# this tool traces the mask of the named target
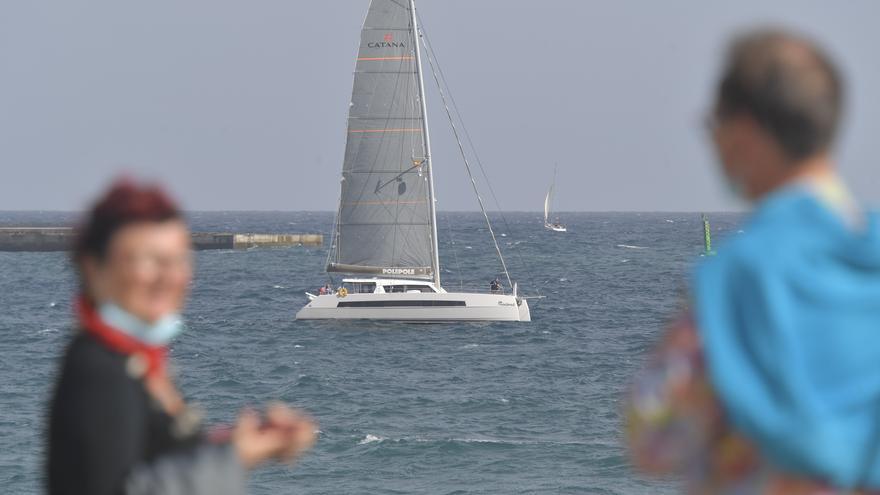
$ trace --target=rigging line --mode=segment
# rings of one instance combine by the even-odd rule
[[[333,228],[331,242],[328,248],[327,256],[325,262],[325,271],[326,267],[330,266],[332,253],[336,250],[334,248],[336,240],[336,231],[338,227],[338,216],[334,215]],[[335,285],[330,272],[326,272],[331,285]]]
[[[432,257],[437,255],[437,272],[443,272],[440,263],[439,233],[436,228],[437,216],[437,198],[434,196],[434,216],[433,221],[435,227],[428,237],[428,250],[432,252]],[[446,220],[446,227],[449,232],[449,236],[452,241],[452,255],[455,261],[455,265],[458,272],[459,282],[459,287],[463,289],[464,283],[461,277],[463,272],[458,257],[458,253],[455,246],[455,237],[452,232],[452,223],[447,215]],[[421,148],[421,164],[425,164],[428,155],[427,138],[427,132],[420,136],[412,135],[413,143],[417,137]],[[416,101],[410,101],[413,106],[413,114],[418,113],[422,120],[427,120],[427,115],[422,114],[422,110],[421,101],[418,102],[418,111],[416,111]],[[412,73],[413,86],[418,86],[420,77],[419,71],[417,70]],[[419,38],[419,33],[413,31],[413,54],[415,52]],[[426,222],[430,230],[431,221],[431,209],[429,205],[425,212],[428,218]],[[433,174],[434,161],[427,164],[431,169],[427,172]],[[433,253],[435,241],[438,243],[437,252]],[[419,94],[418,99],[427,97],[423,94]],[[413,161],[416,157],[415,152],[413,149]],[[430,183],[427,188],[431,188]],[[439,239],[434,239],[435,235]],[[435,275],[440,277],[440,273]],[[414,13],[418,16],[418,12]],[[419,173],[421,176],[421,169]],[[427,180],[427,173],[425,179]]]
[[[343,157],[343,169],[339,186],[339,201],[335,215],[334,215],[332,235],[325,264],[325,269],[330,266],[333,255],[335,252],[335,261],[339,262],[339,255],[338,248],[340,244],[340,220],[342,213],[342,200],[345,193],[345,189],[347,185],[344,181],[345,166],[344,165],[345,157]],[[345,123],[345,139],[347,148],[348,130],[350,123],[349,119],[351,111],[351,107],[349,105]],[[352,76],[352,86],[354,86],[357,76],[356,66]],[[335,285],[329,271],[327,271],[328,277],[333,285]]]
[[[387,186],[387,185],[392,184],[405,175],[422,166],[422,162],[418,162],[420,163],[414,165],[384,182],[380,182],[376,187],[375,193],[379,192]],[[403,157],[401,157],[401,161],[403,161]]]
[[[440,96],[463,160],[475,194],[484,217],[490,234],[510,288],[513,288],[513,284],[490,220],[485,208],[483,200],[479,193],[476,181],[473,175],[468,158],[461,140],[444,92],[436,71],[432,55],[426,44],[426,51],[428,55],[428,60],[434,80],[437,85]]]
[[[333,220],[331,234],[331,242],[329,243],[327,257],[325,261],[325,267],[329,266],[332,255],[335,250],[335,247],[338,240],[338,220],[341,213],[341,197],[342,193],[340,191],[340,202]]]
[[[420,30],[424,38],[426,47],[432,57],[433,57],[442,81],[445,86],[454,110],[475,160],[481,171],[483,177],[499,215],[505,228],[508,232],[512,232],[510,225],[504,215],[496,194],[489,179],[469,132],[462,118],[456,102],[438,60],[428,35],[424,28],[424,23],[419,16]],[[521,252],[517,249],[513,249],[516,258],[529,280],[535,280],[531,271],[522,256]]]
[[[374,194],[393,182],[398,181],[406,174],[420,167],[424,163],[424,159],[418,164],[413,163],[415,159],[415,143],[419,142],[424,150],[424,137],[416,134],[421,134],[421,129],[416,133],[410,133],[400,141],[397,151],[397,162],[401,167],[403,163],[412,163],[409,167],[402,171],[384,184],[378,183]],[[394,215],[395,221],[392,229],[393,235],[391,262],[393,266],[405,266],[403,259],[398,259],[398,248],[404,255],[413,242],[411,229],[401,229],[400,217],[402,213],[402,202],[398,200],[394,206]],[[416,112],[417,90],[417,72],[413,71],[399,71],[398,76],[404,97],[397,102],[403,106],[405,114],[414,116]],[[406,33],[412,43],[416,42],[416,35],[410,25]],[[409,144],[409,156],[405,158],[407,144]],[[394,104],[389,109],[389,117],[393,110]],[[414,60],[414,56],[410,56],[406,60]],[[426,224],[430,224],[430,220],[426,219]],[[426,154],[423,150],[422,155]]]
[[[394,244],[394,253],[391,261],[394,266],[403,266],[407,264],[404,260],[406,253],[412,245],[412,232],[408,229],[402,229],[400,219],[405,210],[403,206],[406,202],[401,202],[399,193],[395,209]],[[390,183],[401,181],[404,174],[417,168],[413,162],[414,154],[414,144],[417,137],[415,133],[411,133],[401,140],[398,150],[398,158],[397,162],[400,167],[405,163],[413,164],[377,189],[383,188]],[[415,71],[411,70],[408,77],[402,70],[399,75],[403,82],[405,97],[401,102],[405,115],[414,115],[414,99],[411,93],[416,93],[415,86]],[[411,40],[416,39],[411,27],[406,32],[406,36]],[[414,55],[411,50],[407,60],[415,61]],[[409,156],[405,159],[407,148],[409,146]],[[420,126],[418,132],[419,136],[422,131]],[[410,187],[415,186],[411,183]]]
[[[420,76],[417,66],[411,72],[410,79],[415,97],[407,100],[408,110],[413,116],[418,115],[418,121],[424,125],[427,117],[422,111],[421,100],[425,96],[420,93]],[[426,138],[428,133],[410,135],[411,158],[414,163],[416,159],[420,160],[419,166],[426,164],[428,153]],[[431,217],[431,205],[424,210],[424,222],[428,229],[429,234],[423,240],[426,244],[427,251],[431,253],[431,257],[438,256],[438,273],[439,271],[439,247],[435,254],[433,249],[434,235],[431,226],[432,222],[436,223],[436,197],[434,200],[435,216]],[[424,187],[426,195],[430,196],[427,169],[419,168],[418,175],[421,180],[420,187]],[[411,52],[414,56],[418,41],[417,33],[411,29],[409,33],[412,44]],[[416,155],[416,144],[420,149]],[[433,163],[428,164],[428,166],[433,167]]]
[[[507,231],[511,232],[512,230],[504,214],[499,201],[486,171],[484,167],[468,130],[465,125],[453,94],[443,72],[427,33],[423,31],[425,38],[426,45],[430,51],[436,63],[441,80],[446,88],[449,97],[468,144],[481,171],[483,177],[499,215]],[[524,261],[520,252],[516,250],[514,250],[520,264],[524,268],[529,279],[533,279],[527,265]]]
[[[460,290],[464,293],[463,280],[463,271],[459,259],[457,255],[457,250],[449,212],[446,212],[445,217],[451,241],[451,249],[453,253],[454,260],[456,265],[457,273],[459,280]]]

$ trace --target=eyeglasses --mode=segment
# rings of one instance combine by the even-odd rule
[[[730,113],[720,108],[716,107],[707,112],[703,117],[701,123],[703,128],[708,134],[713,135],[721,128],[731,115]]]
[[[192,271],[193,259],[190,253],[178,255],[168,255],[151,252],[133,252],[123,257],[120,261],[132,269],[142,272],[149,272],[154,273],[162,271],[176,272],[179,271]]]

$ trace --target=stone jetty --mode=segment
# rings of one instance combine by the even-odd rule
[[[304,234],[298,233],[276,234],[242,233],[219,233],[193,232],[192,237],[193,245],[196,250],[222,249],[245,249],[255,247],[321,246],[323,242],[323,234]],[[20,251],[24,252],[57,251],[66,251],[70,249],[74,234],[73,229],[68,227],[2,227],[0,231],[0,251]]]

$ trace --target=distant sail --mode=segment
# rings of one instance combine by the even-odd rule
[[[544,207],[544,224],[548,224],[549,219],[550,207],[550,203],[553,190],[552,184],[549,189],[545,198]]]
[[[419,98],[419,83],[414,51],[415,43],[409,3],[395,0],[372,0],[363,27],[355,71],[342,176],[341,194],[334,245],[327,271],[430,278],[432,274],[432,218],[429,207],[429,191],[423,121]]]

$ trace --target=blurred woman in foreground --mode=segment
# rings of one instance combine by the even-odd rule
[[[630,397],[628,437],[636,464],[645,471],[685,475],[690,493],[721,494],[830,494],[880,493],[880,216],[861,207],[836,174],[831,152],[843,105],[843,87],[832,61],[808,40],[780,31],[759,31],[737,40],[731,48],[708,125],[714,147],[732,188],[757,205],[740,234],[732,235],[713,257],[706,257],[692,276],[689,312],[673,325],[646,369],[637,377]]]
[[[229,435],[211,439],[202,431],[197,414],[187,406],[168,371],[167,356],[169,343],[183,328],[180,315],[193,273],[189,231],[177,207],[158,189],[121,181],[96,203],[78,233],[74,257],[82,288],[75,307],[78,331],[67,349],[52,403],[49,431],[48,482],[50,494],[128,495],[151,494],[195,494],[236,495],[245,493],[245,471],[267,460],[292,460],[314,443],[315,424],[283,404],[270,405],[264,418],[246,410]]]

